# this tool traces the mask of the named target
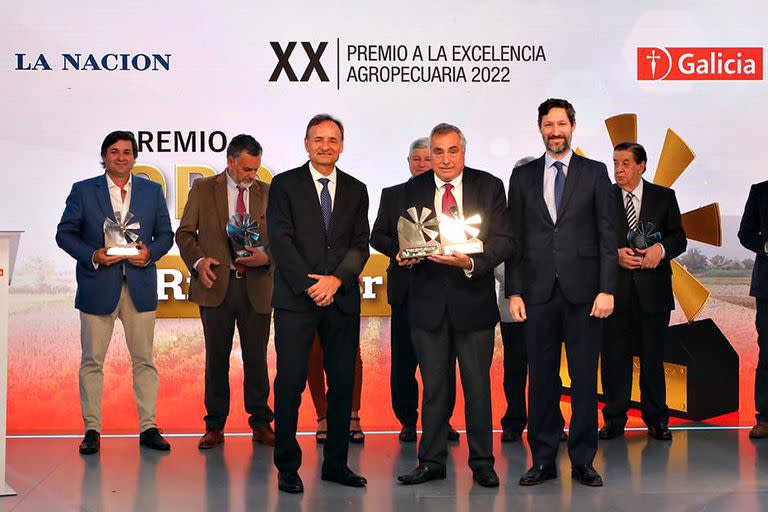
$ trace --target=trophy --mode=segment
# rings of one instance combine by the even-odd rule
[[[244,247],[257,247],[263,251],[263,245],[260,240],[260,235],[259,230],[260,226],[258,222],[250,217],[249,213],[245,213],[241,218],[239,214],[234,214],[226,226],[226,232],[232,245],[236,257],[247,257],[251,253]]]
[[[481,218],[479,214],[472,215],[468,218],[464,218],[459,212],[455,205],[450,207],[452,217],[443,213],[440,217],[439,228],[442,247],[442,254],[447,256],[452,254],[455,251],[467,254],[475,254],[484,252],[483,241],[477,238],[480,231]]]
[[[627,240],[630,248],[635,249],[646,249],[653,245],[661,240],[662,236],[661,232],[658,231],[653,223],[647,222],[648,223],[639,222],[635,228],[629,230],[627,234]]]
[[[400,253],[401,259],[423,258],[439,252],[441,247],[436,239],[439,233],[432,228],[438,226],[438,221],[436,217],[429,218],[432,212],[429,208],[422,208],[420,212],[414,207],[407,208],[408,219],[404,216],[400,217],[397,224]]]
[[[105,247],[109,256],[134,256],[139,254],[138,244],[139,238],[137,231],[140,227],[140,222],[133,222],[134,215],[129,211],[123,220],[122,216],[122,212],[115,211],[115,221],[110,218],[106,218],[103,225],[105,240]]]

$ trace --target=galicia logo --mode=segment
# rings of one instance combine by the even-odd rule
[[[321,82],[329,82],[329,78],[320,60],[329,43],[325,42],[320,42],[315,50],[311,42],[302,42],[301,45],[309,61],[301,77],[298,78],[290,62],[291,56],[297,44],[296,40],[289,42],[284,50],[279,42],[272,41],[270,44],[277,58],[277,63],[269,79],[270,82],[276,82],[280,77],[284,73],[289,82],[307,82],[315,72]]]
[[[637,79],[645,81],[652,80],[701,80],[705,81],[746,80],[763,80],[763,51],[762,47],[720,48],[716,47],[682,48],[638,47],[637,52]]]

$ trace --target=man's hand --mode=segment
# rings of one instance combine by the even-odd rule
[[[524,301],[520,295],[513,295],[509,297],[509,311],[513,318],[514,322],[522,322],[526,321],[527,317],[525,305]]]
[[[402,259],[399,252],[396,255],[396,260],[399,266],[404,267],[410,267],[420,262],[422,260],[419,258]]]
[[[129,264],[139,267],[143,267],[149,262],[150,258],[150,254],[149,250],[146,245],[142,242],[140,242],[138,247],[139,251],[139,254],[134,256],[129,256],[126,258]]]
[[[662,258],[662,248],[661,244],[657,243],[649,248],[645,249],[637,249],[637,252],[642,255],[642,260],[641,269],[652,269],[658,267],[659,264]]]
[[[111,256],[107,255],[107,248],[101,248],[93,253],[92,258],[94,264],[101,265],[110,266],[116,263],[125,259],[125,256]]]
[[[606,318],[612,314],[614,307],[614,297],[612,294],[604,293],[598,293],[594,301],[590,315],[600,319]]]
[[[330,305],[333,302],[334,296],[342,283],[340,279],[332,275],[307,274],[309,278],[318,280],[317,282],[306,290],[309,295],[315,303],[317,305],[322,307]]]
[[[240,257],[235,259],[235,263],[241,264],[250,267],[257,267],[265,265],[269,263],[269,258],[266,252],[260,248],[249,246],[245,246],[245,249],[250,252],[250,255],[245,257]]]
[[[625,269],[630,270],[641,268],[643,258],[637,256],[633,249],[627,247],[623,247],[618,249],[618,260],[619,266]]]
[[[196,268],[200,280],[204,287],[210,289],[213,285],[217,277],[212,267],[221,264],[217,259],[210,257],[204,257],[198,264]]]
[[[472,268],[472,263],[470,257],[458,251],[454,251],[448,256],[435,254],[428,256],[428,259],[433,262],[461,268],[465,270]]]

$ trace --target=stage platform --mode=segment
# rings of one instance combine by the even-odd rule
[[[305,495],[289,495],[278,492],[271,448],[252,444],[249,436],[229,435],[223,448],[202,452],[196,448],[198,436],[168,436],[173,448],[169,455],[140,448],[136,437],[104,437],[100,455],[82,456],[77,452],[78,438],[13,438],[8,440],[8,482],[19,496],[0,498],[0,509],[17,512],[48,511],[258,511],[434,511],[496,510],[531,511],[733,511],[744,512],[768,510],[768,441],[750,441],[747,429],[675,429],[672,443],[649,440],[644,431],[628,432],[625,438],[601,442],[595,465],[604,477],[604,488],[587,488],[572,482],[565,447],[561,446],[559,465],[560,479],[527,489],[516,483],[530,463],[527,444],[501,444],[499,434],[495,435],[496,468],[502,481],[499,489],[487,489],[474,485],[467,464],[466,436],[450,448],[447,480],[408,487],[397,484],[395,476],[412,468],[416,461],[416,444],[401,444],[393,433],[368,434],[365,445],[350,447],[350,466],[369,479],[367,489],[350,489],[319,480],[321,449],[310,434],[299,438],[305,455],[301,472],[305,485]]]

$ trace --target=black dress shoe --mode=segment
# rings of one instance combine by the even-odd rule
[[[79,446],[79,452],[86,455],[93,454],[97,453],[100,448],[100,434],[97,430],[90,430],[86,431],[83,440]]]
[[[612,424],[606,424],[599,430],[598,434],[599,440],[608,440],[623,436],[624,434],[624,427],[620,427]]]
[[[501,441],[504,443],[509,443],[516,442],[521,440],[521,434],[516,432],[508,431],[502,431]]]
[[[445,468],[440,468],[423,464],[421,464],[411,472],[397,477],[399,482],[405,485],[412,485],[419,484],[434,480],[442,479],[446,479],[446,472]]]
[[[458,431],[456,431],[449,423],[448,430],[448,440],[451,441],[455,442],[460,440],[460,435]]]
[[[648,427],[648,435],[654,439],[664,441],[668,441],[672,440],[672,434],[666,424],[656,424]]]
[[[330,481],[349,487],[364,487],[367,483],[367,479],[354,473],[349,468],[345,468],[340,471],[329,471],[323,470],[321,473],[321,480]]]
[[[532,486],[541,484],[545,481],[557,478],[557,472],[554,465],[534,465],[521,478],[519,482],[520,486]]]
[[[473,472],[473,479],[480,485],[484,487],[499,487],[499,479],[496,473],[493,468],[482,468]]]
[[[399,440],[402,442],[415,442],[417,435],[415,427],[407,426],[403,426],[399,434]]]
[[[567,442],[568,440],[568,433],[563,429],[560,434],[559,441],[560,443]]]
[[[595,487],[603,486],[602,478],[591,464],[572,466],[572,477],[583,485]]]
[[[278,472],[278,486],[281,491],[294,494],[303,493],[304,491],[303,483],[297,472]]]
[[[163,451],[169,451],[171,448],[170,444],[164,439],[156,427],[153,427],[146,430],[140,434],[139,439],[140,445],[154,450]]]

